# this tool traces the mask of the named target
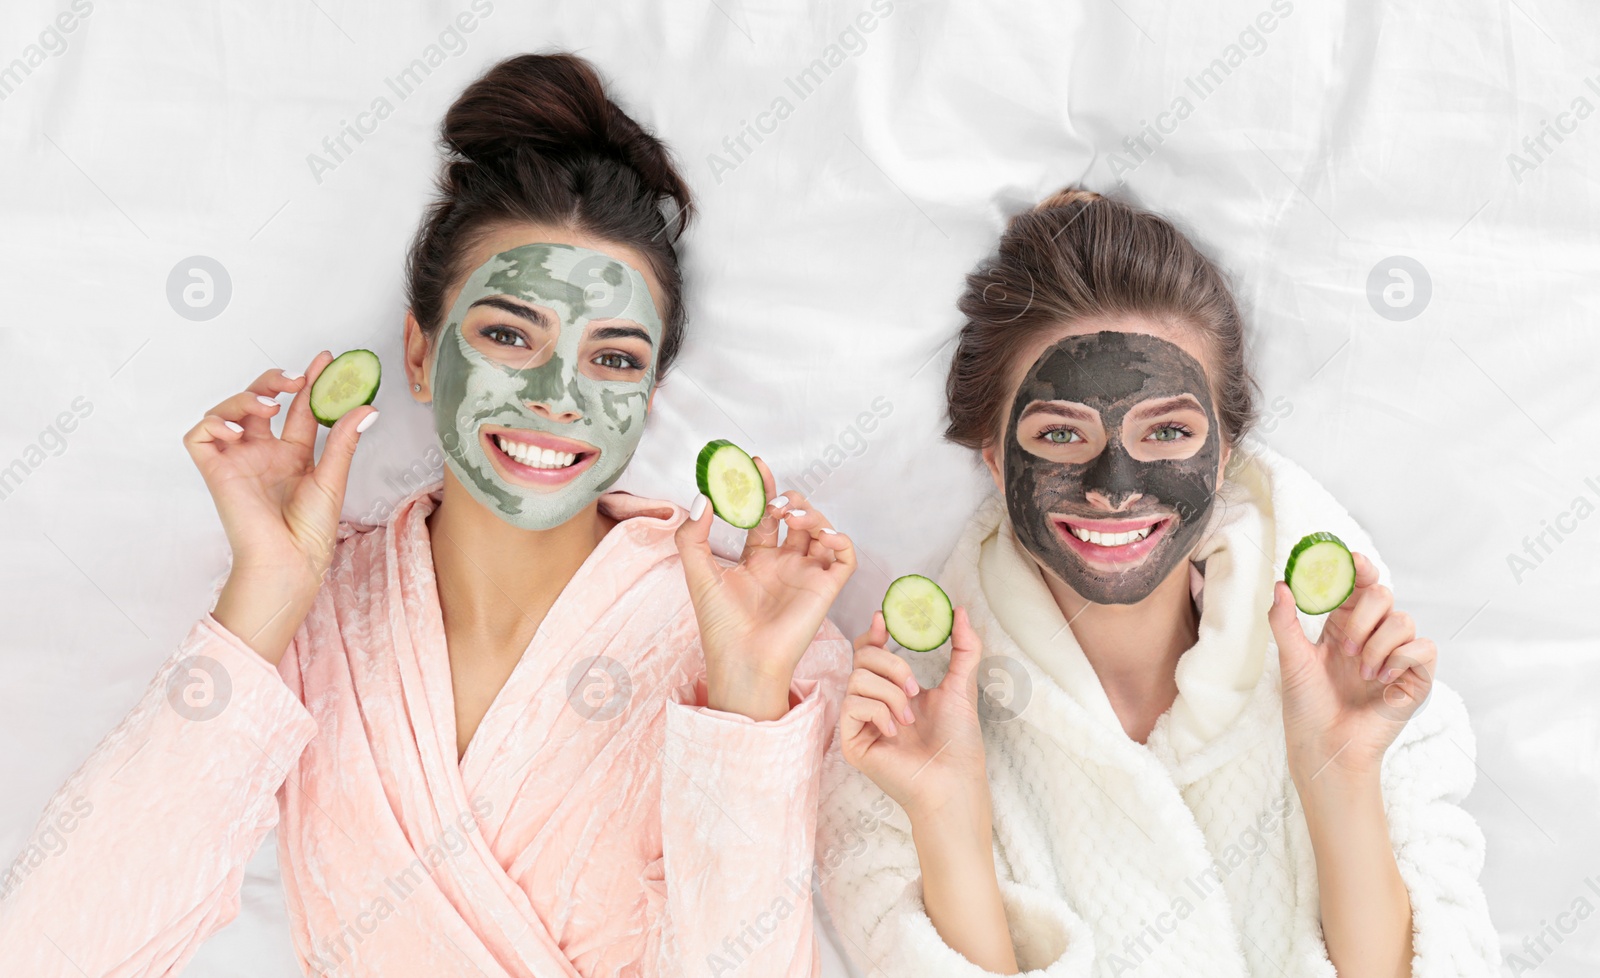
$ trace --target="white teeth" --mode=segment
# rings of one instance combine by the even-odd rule
[[[1072,533],[1081,540],[1100,546],[1109,547],[1121,546],[1143,539],[1155,528],[1153,524],[1138,530],[1116,533],[1103,533],[1074,526],[1068,526]]]
[[[495,442],[504,452],[523,464],[533,468],[554,469],[567,467],[573,464],[577,456],[573,453],[558,452],[548,449],[541,449],[521,443],[511,441],[501,436],[495,436]]]

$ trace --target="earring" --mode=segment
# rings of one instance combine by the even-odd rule
[[[421,384],[415,383],[411,386],[414,392],[420,392],[421,388]]]

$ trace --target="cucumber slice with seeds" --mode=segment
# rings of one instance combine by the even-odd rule
[[[309,404],[313,415],[321,425],[331,427],[347,412],[357,407],[372,403],[379,388],[381,377],[381,364],[376,354],[364,349],[355,349],[340,354],[323,369],[311,387]]]
[[[1303,537],[1292,549],[1288,558],[1284,579],[1292,592],[1297,607],[1306,614],[1317,615],[1328,613],[1340,606],[1353,592],[1355,575],[1353,556],[1346,545],[1335,535],[1325,532],[1316,532]]]
[[[764,482],[760,471],[748,454],[728,440],[719,439],[709,442],[699,453],[696,465],[696,478],[699,491],[711,501],[715,513],[731,525],[750,530],[761,522],[767,507]]]
[[[885,595],[882,607],[886,627],[891,637],[909,651],[926,652],[936,649],[950,637],[953,625],[953,607],[947,595],[934,581],[920,575],[907,575],[892,581]]]

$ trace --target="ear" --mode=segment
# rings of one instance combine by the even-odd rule
[[[1004,493],[1004,482],[1000,464],[998,446],[992,441],[983,446],[981,453],[984,462],[990,472],[997,489]]]
[[[1224,442],[1221,454],[1219,471],[1217,484],[1220,486],[1225,479],[1232,452],[1232,445]]]
[[[421,328],[413,313],[407,310],[404,332],[404,349],[408,391],[415,400],[421,403],[431,403],[430,379],[427,375],[431,344]],[[411,390],[413,384],[421,386],[420,390]]]

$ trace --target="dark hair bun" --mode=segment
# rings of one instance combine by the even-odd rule
[[[673,166],[665,147],[608,98],[603,80],[586,60],[570,54],[524,54],[501,61],[467,88],[447,112],[440,128],[444,147],[469,165],[492,169],[514,166],[517,158],[540,157],[546,163],[580,167],[595,157],[614,160],[634,172],[643,188],[658,199],[671,198],[676,206],[675,222],[680,232],[689,219],[690,191]]]

